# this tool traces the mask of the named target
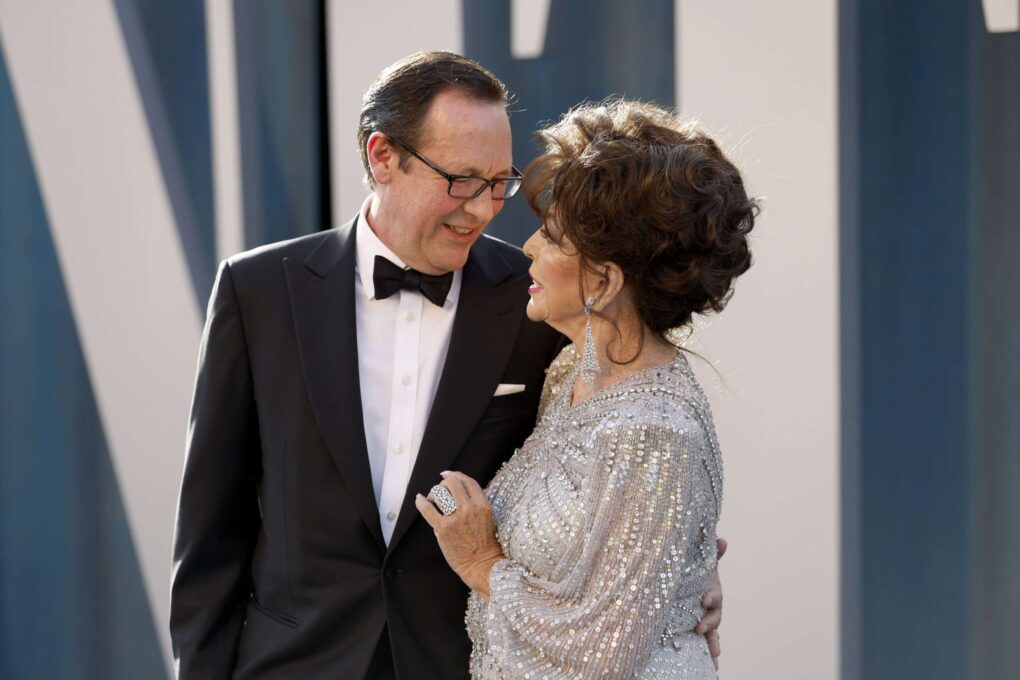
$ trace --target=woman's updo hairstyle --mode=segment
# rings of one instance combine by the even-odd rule
[[[536,134],[545,151],[527,167],[524,190],[530,205],[543,221],[551,216],[581,257],[582,272],[598,262],[613,262],[621,268],[638,314],[646,326],[664,338],[670,329],[689,324],[694,313],[721,311],[730,297],[733,280],[749,268],[751,261],[747,238],[759,209],[756,200],[748,198],[740,174],[714,141],[693,123],[682,120],[675,112],[646,103],[618,99],[582,104]]]

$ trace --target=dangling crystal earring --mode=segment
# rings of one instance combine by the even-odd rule
[[[582,378],[590,389],[594,389],[594,379],[600,368],[592,334],[591,318],[595,301],[595,297],[590,297],[585,301],[584,308],[584,313],[586,318],[585,339],[584,348],[580,366],[580,370]]]

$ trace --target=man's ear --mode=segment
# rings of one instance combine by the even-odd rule
[[[376,184],[385,184],[389,182],[397,170],[400,158],[389,138],[381,132],[373,132],[366,142],[367,155],[370,169]]]

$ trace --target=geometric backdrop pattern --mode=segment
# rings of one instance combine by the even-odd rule
[[[0,628],[0,678],[117,678],[156,677],[163,666],[158,638],[141,577],[63,281],[4,62],[0,52],[0,307],[4,319],[0,323]],[[137,669],[151,669],[139,677]]]
[[[166,503],[167,491],[125,485],[124,461],[148,460],[178,474],[183,441],[161,441],[151,449],[124,435],[123,421],[145,416],[171,383],[190,382],[198,325],[224,245],[217,230],[217,135],[237,138],[243,248],[330,227],[337,197],[331,197],[326,76],[327,0],[223,0],[229,7],[236,118],[220,128],[211,113],[223,82],[211,80],[210,0],[82,0],[84,10],[53,2],[53,30],[39,33],[53,44],[37,51],[11,27],[42,12],[14,2],[0,4],[0,678],[167,678],[166,611],[170,530],[139,536],[133,515]],[[880,3],[846,0],[839,4],[840,297],[842,424],[842,674],[848,680],[898,678],[1008,678],[1020,665],[1020,581],[1020,303],[1020,190],[1020,35],[1013,26],[1016,0]],[[521,167],[536,153],[530,131],[581,100],[617,94],[685,106],[677,77],[679,0],[502,0],[459,5],[464,51],[503,77],[522,103],[512,113],[515,161]],[[161,298],[154,313],[182,320],[160,337],[140,334],[122,372],[145,376],[127,387],[93,365],[108,328],[79,315],[94,302],[115,306],[117,292],[76,298],[78,244],[105,236],[83,232],[93,215],[78,216],[47,194],[47,186],[89,186],[93,176],[122,161],[119,177],[132,188],[119,197],[137,223],[101,225],[151,248],[153,224],[171,224],[165,260],[181,255],[179,299]],[[31,132],[29,84],[52,75],[49,63],[93,56],[69,53],[74,31],[92,31],[108,13],[123,54],[111,49],[110,66],[131,76],[117,96],[138,98],[145,130],[136,155],[106,157],[100,148],[68,177]],[[536,225],[523,200],[509,205],[491,232],[518,244]],[[147,185],[127,181],[146,172],[150,144],[158,181],[152,205],[135,206]],[[173,365],[187,365],[187,376],[146,372],[177,347]],[[539,18],[530,29],[542,40],[522,48],[517,33],[525,13]],[[85,278],[113,280],[127,264],[113,258]],[[105,125],[121,108],[81,110]],[[183,439],[184,417],[157,420]],[[136,266],[139,286],[161,287],[145,276],[151,262]],[[75,102],[57,102],[65,121],[75,119]],[[75,150],[95,140],[78,137],[65,142]],[[108,74],[83,73],[100,87]],[[131,125],[119,119],[96,135]]]
[[[55,248],[50,207],[44,200],[6,54],[16,46],[0,42],[0,359],[0,678],[160,678],[167,677],[165,607],[170,558],[158,558],[159,582],[147,590],[139,550],[148,541],[169,548],[169,530],[133,538],[124,499],[83,350],[80,321],[76,323],[61,259],[77,255]],[[322,33],[323,3],[316,0],[282,3],[263,1],[236,3],[236,83],[243,111],[234,132],[243,142],[245,209],[260,218],[247,221],[246,248],[323,228],[325,138],[314,132],[325,127]],[[196,0],[168,3],[151,0],[117,0],[82,10],[100,15],[112,10],[124,47],[190,282],[185,307],[203,311],[211,286],[217,259],[205,2]],[[178,438],[168,443],[168,486],[174,487],[183,444],[184,412],[170,418]],[[29,16],[11,5],[3,18],[9,30]],[[161,361],[161,349],[153,345],[147,360]],[[98,169],[108,160],[99,156],[84,161]],[[197,336],[185,340],[189,354],[197,347]],[[142,222],[134,226],[139,235],[153,227]],[[113,406],[113,419],[125,405]],[[89,220],[70,227],[80,231]],[[59,40],[50,47],[59,54]]]

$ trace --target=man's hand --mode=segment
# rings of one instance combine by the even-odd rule
[[[695,632],[705,635],[709,646],[709,650],[717,671],[719,667],[718,658],[721,652],[719,633],[718,629],[721,623],[723,597],[718,565],[713,575],[711,586],[702,599],[702,606],[706,609],[706,613],[695,628]],[[727,549],[727,541],[722,538],[717,538],[717,557],[721,559]]]

